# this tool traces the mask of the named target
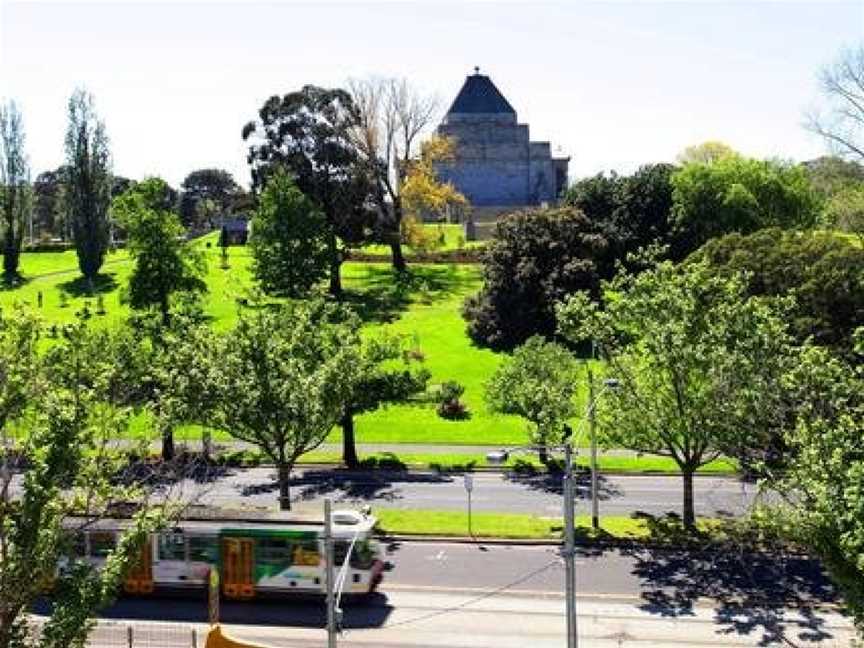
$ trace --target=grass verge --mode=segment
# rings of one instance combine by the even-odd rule
[[[378,519],[377,528],[383,533],[393,535],[420,535],[450,537],[465,537],[515,539],[538,540],[557,540],[562,538],[564,527],[562,518],[547,518],[529,514],[473,513],[472,518],[471,534],[469,534],[467,513],[450,511],[377,509],[375,513]],[[703,519],[698,521],[696,531],[687,532],[678,518],[643,516],[638,517],[610,516],[602,517],[599,531],[592,530],[590,516],[576,516],[575,527],[577,540],[642,541],[671,544],[683,544],[724,538],[728,532],[723,521],[715,519]]]

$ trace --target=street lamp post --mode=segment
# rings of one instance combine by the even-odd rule
[[[572,431],[569,426],[565,425],[564,443],[560,446],[542,446],[549,450],[563,450],[565,459],[563,481],[564,545],[562,554],[565,564],[566,631],[568,648],[578,648],[578,639],[576,605],[575,536],[575,518]],[[594,409],[598,400],[605,390],[617,388],[620,383],[616,378],[604,379],[604,387],[594,396],[592,386],[585,421],[591,421],[592,463],[592,524],[596,516],[599,526],[596,459],[596,445],[594,419]],[[530,450],[537,450],[540,446],[529,445],[494,451],[486,455],[487,463],[500,465],[506,462],[511,452]]]

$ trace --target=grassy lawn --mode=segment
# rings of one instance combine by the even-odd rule
[[[378,509],[374,513],[378,519],[378,527],[383,533],[442,536],[468,536],[468,512]],[[561,539],[564,525],[561,518],[549,518],[526,514],[472,513],[472,532],[475,537],[523,539]],[[650,533],[646,520],[620,516],[601,518],[601,536],[623,539],[647,538]],[[590,516],[576,516],[576,536],[582,538],[593,537]]]
[[[483,385],[502,359],[500,355],[470,345],[460,313],[461,301],[480,286],[479,266],[438,265],[413,265],[407,277],[397,277],[386,263],[346,263],[342,270],[347,301],[363,319],[365,332],[371,335],[385,327],[409,337],[423,352],[432,375],[432,391],[444,380],[457,380],[466,386],[464,399],[471,412],[470,420],[450,422],[438,417],[431,396],[357,417],[357,438],[365,442],[404,442],[458,444],[516,444],[525,442],[524,424],[514,417],[489,414],[483,401]],[[124,250],[109,254],[94,293],[89,293],[79,274],[75,251],[22,254],[23,284],[0,291],[0,308],[8,308],[18,303],[37,309],[38,295],[42,294],[42,306],[37,310],[48,324],[72,322],[86,303],[96,324],[109,326],[125,319],[130,311],[120,298],[132,265]],[[214,237],[206,237],[200,243],[208,259],[208,292],[203,304],[216,329],[227,330],[236,321],[239,303],[255,287],[250,271],[251,259],[246,247],[229,248],[228,268],[223,269]],[[101,296],[106,314],[96,315],[97,298]],[[332,435],[333,442],[341,440],[338,428]],[[145,419],[136,421],[136,427],[147,426]],[[193,427],[185,434],[198,436]],[[228,439],[226,434],[216,434],[217,438]]]
[[[599,531],[592,530],[590,516],[579,515],[575,520],[576,540],[632,540],[677,545],[715,541],[736,536],[741,530],[731,521],[714,518],[697,519],[695,532],[686,530],[679,519],[667,516],[660,517],[646,516],[633,517],[619,516],[601,516]],[[469,537],[467,512],[419,510],[377,509],[374,513],[378,519],[377,527],[382,533],[436,536]],[[564,529],[563,518],[545,517],[527,514],[480,513],[471,514],[471,533],[478,538],[531,539],[561,539]]]
[[[437,243],[431,251],[441,252],[462,249],[470,249],[484,246],[484,241],[465,241],[463,226],[459,224],[437,224],[427,223],[423,225],[425,232],[432,234]],[[390,255],[390,249],[388,245],[370,244],[362,247],[359,251],[366,254],[383,255]],[[409,246],[404,246],[404,250],[409,254],[415,251]]]

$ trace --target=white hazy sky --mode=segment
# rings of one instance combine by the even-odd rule
[[[611,168],[628,173],[641,163],[670,160],[686,145],[719,138],[748,155],[806,159],[824,152],[824,144],[802,129],[802,113],[818,99],[817,69],[834,59],[842,47],[864,41],[864,2],[628,2],[436,3],[152,2],[33,2],[0,0],[0,96],[17,100],[24,114],[28,148],[34,174],[62,163],[66,99],[77,85],[92,91],[111,138],[115,172],[133,178],[156,174],[176,185],[192,169],[215,166],[227,169],[246,185],[249,177],[240,130],[269,95],[285,93],[309,83],[331,87],[367,75],[407,77],[421,90],[438,95],[445,110],[475,64],[490,76],[531,129],[532,140],[548,140],[571,156],[571,179]]]

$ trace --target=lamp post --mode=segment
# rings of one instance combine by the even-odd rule
[[[542,446],[548,450],[563,450],[565,459],[563,480],[564,544],[562,554],[565,564],[566,631],[568,648],[578,648],[578,639],[576,605],[575,538],[575,518],[573,468],[572,428],[565,424],[564,443],[559,446]],[[586,413],[586,420],[590,422],[592,441],[592,523],[596,514],[599,523],[597,496],[596,443],[594,432],[594,410],[597,401],[606,390],[616,388],[620,383],[616,378],[604,379],[604,386],[597,395],[593,397],[593,386]],[[487,462],[494,465],[501,465],[507,461],[511,452],[536,450],[541,446],[530,445],[490,452],[486,456]]]

